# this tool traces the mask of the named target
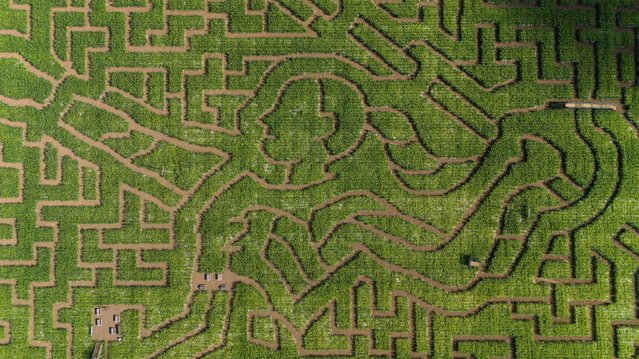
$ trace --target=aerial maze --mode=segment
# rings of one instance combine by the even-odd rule
[[[631,358],[639,353],[639,177],[638,2],[631,0],[0,0],[0,358],[263,358],[296,356],[434,358]]]

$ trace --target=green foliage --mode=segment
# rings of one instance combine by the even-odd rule
[[[639,101],[636,34],[639,15],[635,1],[444,0],[440,1],[207,0],[0,0],[0,358],[88,357],[96,344],[89,331],[95,306],[122,305],[121,340],[108,341],[108,356],[115,358],[417,357],[628,358],[637,356],[637,316],[639,145]],[[571,101],[616,104],[616,110],[561,108]],[[201,291],[193,283],[205,273],[221,273],[225,279]]]
[[[143,98],[146,84],[145,79],[145,74],[140,72],[113,72],[110,76],[111,85],[124,91],[129,93],[134,96]]]
[[[144,150],[149,148],[155,140],[150,136],[146,135],[138,131],[130,131],[130,135],[127,137],[120,137],[108,138],[103,142],[123,156],[128,158]]]
[[[66,114],[64,121],[79,131],[93,140],[98,141],[106,134],[121,132],[126,132],[128,129],[127,121],[111,113],[93,106],[81,102],[74,104]]]
[[[280,9],[280,7],[275,5],[271,2],[268,12],[266,20],[266,28],[268,32],[281,33],[287,33],[304,32],[305,30],[304,26],[296,22],[293,18],[289,16]]]
[[[191,152],[171,144],[165,142],[161,142],[151,152],[135,159],[135,163],[141,166],[149,168],[159,173],[164,177],[181,188],[188,189],[192,187],[199,181],[203,174],[210,170],[221,160],[217,155],[206,153],[201,153]]]
[[[50,82],[31,73],[26,69],[23,63],[16,59],[12,58],[0,58],[0,95],[13,99],[31,99],[37,102],[43,102],[51,94],[53,87]]]

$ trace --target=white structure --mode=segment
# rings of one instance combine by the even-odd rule
[[[564,105],[565,108],[578,109],[599,109],[617,111],[618,107],[614,103],[594,102],[565,102]]]

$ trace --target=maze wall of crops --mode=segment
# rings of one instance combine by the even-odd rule
[[[259,358],[304,356],[430,358],[629,358],[637,355],[639,339],[639,98],[638,81],[639,3],[629,0],[0,0],[0,358],[89,358],[101,344],[103,358]],[[120,312],[119,340],[96,340],[95,308]],[[565,108],[564,103],[590,104],[596,108]]]

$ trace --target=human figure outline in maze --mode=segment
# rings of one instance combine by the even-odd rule
[[[354,356],[445,358],[636,357],[638,340],[637,281],[639,270],[639,222],[637,204],[639,93],[637,89],[637,34],[639,5],[633,0],[71,0],[0,0],[0,357],[51,358],[103,356],[123,358]]]

